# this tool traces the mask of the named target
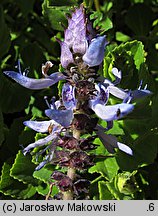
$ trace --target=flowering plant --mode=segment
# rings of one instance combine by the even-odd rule
[[[119,154],[126,155],[127,160],[133,160],[135,153],[132,141],[123,143],[121,137],[113,135],[119,123],[129,116],[132,116],[132,112],[136,113],[134,104],[139,105],[139,101],[149,97],[152,94],[142,78],[136,90],[125,85],[125,89],[119,86],[124,78],[121,68],[117,67],[117,60],[113,57],[117,51],[117,47],[112,51],[107,52],[110,46],[110,42],[104,32],[95,30],[83,4],[78,7],[75,7],[68,19],[68,25],[64,31],[64,40],[56,38],[61,48],[60,63],[61,65],[60,72],[49,72],[54,66],[51,61],[47,61],[42,66],[42,78],[33,78],[26,74],[26,70],[22,73],[21,71],[20,62],[18,62],[18,72],[12,71],[4,71],[5,75],[12,79],[25,88],[33,90],[51,89],[52,86],[58,83],[59,94],[57,100],[53,94],[50,103],[45,95],[45,100],[48,107],[45,111],[45,115],[48,119],[40,120],[28,119],[23,122],[26,127],[25,130],[30,132],[29,128],[37,132],[36,140],[27,145],[19,154],[18,159],[28,157],[27,155],[32,154],[33,161],[36,165],[34,174],[41,181],[40,172],[46,172],[49,177],[47,182],[49,190],[46,195],[46,199],[90,199],[91,184],[95,183],[86,177],[87,172],[96,175],[96,173],[101,174],[100,178],[108,178],[109,182],[100,181],[100,190],[103,190],[103,184],[107,190],[111,191],[115,184],[119,195],[114,195],[115,199],[121,194],[134,196],[134,194],[141,190],[135,178],[136,173],[135,170],[132,174],[123,172],[116,177],[115,174],[119,169],[116,160],[114,156]],[[133,54],[134,47],[143,48],[140,42],[134,41],[130,52]],[[109,162],[115,171],[111,174],[104,170]],[[140,63],[135,60],[137,69],[140,69]],[[123,49],[126,51],[129,44]],[[127,184],[126,190],[123,188]],[[120,126],[118,136],[121,130]]]

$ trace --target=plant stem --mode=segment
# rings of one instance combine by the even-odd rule
[[[67,171],[67,176],[73,181],[75,178],[76,172],[75,168],[69,167]],[[63,200],[73,200],[73,191],[71,190],[68,191],[63,193]],[[73,137],[77,139],[81,138],[80,137],[80,131],[79,130],[75,130],[74,128],[73,133]]]
[[[95,7],[97,11],[101,11],[100,10],[99,0],[94,0]]]

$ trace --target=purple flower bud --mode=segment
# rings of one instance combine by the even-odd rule
[[[53,160],[54,165],[55,164],[59,164],[61,166],[69,166],[69,161],[70,159],[69,152],[62,150],[56,150],[55,153],[55,158]]]
[[[52,175],[51,174],[51,178],[52,178],[57,181],[58,181],[62,180],[65,176],[65,174],[63,174],[63,173],[58,171],[54,171]]]
[[[59,184],[57,184],[60,190],[63,192],[70,190],[71,190],[71,189],[73,185],[72,181],[69,177],[65,176],[65,178],[64,178],[57,183]]]
[[[83,56],[83,60],[87,65],[91,67],[99,65],[102,63],[104,56],[104,49],[107,44],[106,37],[107,36],[99,36],[96,38],[92,39],[92,40],[86,52]]]
[[[76,151],[70,154],[70,156],[71,160],[70,158],[70,167],[72,167],[78,169],[84,169],[88,168],[88,167],[93,165],[93,161],[92,163],[93,159],[92,156],[87,155],[85,152],[81,151]]]
[[[87,101],[85,100],[89,99],[90,95],[92,95],[95,89],[95,87],[94,83],[90,82],[86,80],[81,80],[83,81],[78,81],[76,84],[76,91],[77,99],[81,101]]]
[[[89,191],[90,182],[88,180],[84,179],[80,179],[78,180],[74,183],[74,187],[76,195],[78,196],[79,194],[84,193],[85,194],[86,192],[86,195]]]
[[[89,150],[93,150],[97,148],[98,146],[92,143],[92,140],[93,142],[96,137],[90,137],[80,140],[80,142],[79,146],[81,150],[85,151]]]
[[[91,119],[87,116],[89,115],[81,114],[75,114],[74,117],[72,124],[72,127],[77,130],[81,130],[79,131],[85,130],[85,129],[87,125],[90,120]]]
[[[66,83],[63,85],[62,92],[62,97],[63,103],[66,109],[68,110],[72,110],[76,108],[76,104],[77,102],[75,98],[75,88],[68,83]]]
[[[58,141],[58,146],[71,150],[75,149],[79,149],[79,145],[78,140],[73,137],[65,136],[64,137],[60,137],[62,138]]]
[[[81,5],[80,8],[76,9],[74,13],[72,13],[72,17],[69,19],[68,20],[68,28],[65,32],[65,37],[64,42],[68,45],[71,50],[72,47],[73,53],[78,53],[83,55],[86,51],[88,46],[86,35],[86,23],[85,18],[83,5]]]

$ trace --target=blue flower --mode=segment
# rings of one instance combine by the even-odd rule
[[[58,81],[63,80],[67,77],[62,74],[63,73],[57,72],[56,72],[48,76],[45,72],[46,66],[48,71],[48,65],[50,65],[50,62],[46,62],[45,66],[41,67],[43,68],[42,72],[44,76],[44,78],[38,79],[30,78],[21,73],[21,71],[18,72],[20,73],[13,71],[4,71],[4,75],[5,74],[11,78],[24,87],[29,89],[38,90],[51,86],[58,82]]]
[[[76,108],[77,100],[75,98],[75,87],[74,87],[68,83],[66,83],[63,85],[62,92],[62,99],[63,103],[66,108],[66,109],[71,110],[75,109]]]

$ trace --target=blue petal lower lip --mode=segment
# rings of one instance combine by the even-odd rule
[[[56,83],[60,80],[63,80],[65,78],[63,74],[59,72],[55,73],[50,76],[50,79],[49,76],[45,78],[39,79],[35,79],[27,77],[19,73],[12,71],[5,71],[4,74],[5,74],[11,78],[24,87],[30,89],[34,90],[38,90],[49,87],[50,86],[51,86]]]

